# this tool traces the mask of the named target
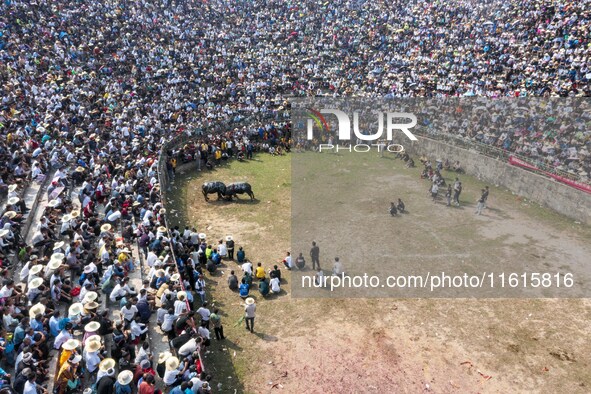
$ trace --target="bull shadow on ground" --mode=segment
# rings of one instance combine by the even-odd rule
[[[211,204],[221,205],[232,204],[246,204],[244,205],[253,204],[259,204],[260,202],[261,201],[256,198],[252,201],[249,197],[243,198],[238,198],[238,200],[235,196],[232,200],[224,199],[224,198],[217,200],[219,199],[211,199],[207,202]]]

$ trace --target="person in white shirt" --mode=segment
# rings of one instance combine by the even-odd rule
[[[121,315],[125,322],[129,324],[134,318],[138,311],[137,307],[135,305],[135,301],[131,301],[133,302],[127,302],[121,309]]]
[[[198,328],[198,332],[199,336],[203,339],[203,343],[205,346],[209,346],[210,342],[210,332],[207,327],[205,323],[202,323],[200,327]]]
[[[163,317],[163,321],[161,325],[161,329],[168,335],[169,339],[172,339],[174,337],[174,333],[173,329],[174,327],[174,323],[179,316],[175,314],[173,309],[169,309],[167,314]]]
[[[54,349],[59,350],[63,344],[64,343],[73,338],[73,336],[71,332],[70,331],[72,326],[71,324],[67,324],[65,328],[62,330],[60,332],[54,341]]]
[[[174,303],[174,312],[177,316],[187,311],[187,305],[185,297],[182,295],[180,295],[179,299],[177,299]]]
[[[158,260],[158,256],[152,251],[149,251],[146,261],[149,267],[153,267],[156,260]]]
[[[33,372],[31,372],[27,381],[24,386],[23,393],[24,394],[36,394],[45,393],[48,391],[44,389],[38,390],[37,384],[35,380],[37,375]]]
[[[207,302],[206,302],[202,304],[202,306],[196,311],[201,317],[201,322],[206,324],[206,327],[209,328],[210,317],[211,313],[209,309],[207,307]]]
[[[228,253],[226,245],[224,244],[222,240],[220,240],[218,245],[217,248],[219,254],[221,258],[225,258],[228,257]]]
[[[335,257],[335,261],[333,267],[333,275],[336,276],[340,276],[344,274],[344,267],[342,263],[343,262],[340,262],[338,257]]]
[[[270,284],[271,290],[273,293],[280,293],[281,289],[280,286],[280,282],[279,278],[275,277],[274,277],[270,280]]]
[[[148,329],[145,324],[141,323],[140,324],[137,320],[140,318],[135,318],[137,319],[132,320],[130,326],[130,331],[132,335],[132,340],[139,337],[143,339],[143,334],[145,334],[148,330]]]
[[[246,262],[242,264],[242,268],[243,272],[247,273],[250,275],[252,275],[253,266],[251,262],[250,261],[246,261]]]
[[[284,258],[283,262],[285,266],[288,270],[291,270],[293,268],[292,259],[290,252],[287,252],[287,256]]]
[[[196,351],[199,345],[196,338],[192,338],[189,340],[179,348],[178,354],[181,356],[186,357],[190,355],[195,351]]]

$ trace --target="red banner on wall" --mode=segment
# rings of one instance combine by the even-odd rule
[[[548,176],[558,181],[568,185],[577,189],[591,194],[591,185],[575,181],[562,176],[558,175],[542,170],[535,166],[520,159],[510,156],[509,161],[508,159],[509,164],[524,168],[538,172]]]

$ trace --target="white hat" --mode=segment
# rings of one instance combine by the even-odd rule
[[[174,357],[171,357],[166,360],[166,369],[170,371],[175,370],[177,369],[180,363],[178,358],[173,356]]]
[[[34,278],[28,283],[28,287],[31,289],[35,289],[40,287],[43,284],[44,280],[43,278]]]
[[[158,359],[158,364],[160,364],[164,362],[170,357],[173,355],[168,351],[166,351],[164,352],[159,354]]]
[[[170,280],[174,282],[179,280],[180,278],[180,274],[178,273],[176,273],[171,276]]]
[[[33,319],[35,318],[37,314],[44,314],[46,309],[45,305],[44,305],[40,303],[36,303],[29,311],[29,316],[32,320]]]
[[[8,205],[12,205],[17,204],[20,200],[20,198],[16,197],[12,197],[8,199],[7,204]]]
[[[121,385],[125,386],[131,383],[133,379],[133,374],[130,370],[125,370],[120,372],[117,378],[117,380]]]
[[[41,264],[37,264],[33,266],[29,269],[29,275],[35,275],[42,271],[43,269],[43,265]]]
[[[17,185],[16,184],[12,184],[8,186],[8,192],[13,192],[17,189]]]
[[[101,232],[107,232],[111,230],[111,224],[107,223],[106,223],[102,225],[100,229],[101,229]]]
[[[88,274],[93,272],[93,267],[90,265],[86,265],[84,268],[83,272]]]
[[[97,292],[92,291],[88,291],[84,296],[82,302],[85,303],[89,302],[94,301],[98,298],[98,296]]]
[[[51,260],[55,260],[60,262],[65,258],[65,254],[60,252],[56,252],[51,255]],[[58,246],[60,247],[64,245],[63,244]],[[56,245],[57,247],[57,244]]]
[[[68,310],[69,315],[77,315],[83,312],[83,304],[81,303],[73,303]]]
[[[75,218],[79,216],[80,215],[80,211],[78,210],[72,210],[70,213],[71,218]]]
[[[100,342],[96,341],[89,341],[87,340],[84,351],[85,350],[88,353],[90,353],[98,351],[101,347],[102,346]]]
[[[0,229],[0,238],[2,238],[6,236],[10,231],[6,229]]]
[[[99,364],[99,370],[103,372],[107,372],[109,369],[113,369],[116,365],[116,361],[114,359],[110,358],[104,358]]]
[[[64,215],[63,215],[62,219],[62,223],[69,222],[72,218],[70,214],[66,214]]]
[[[232,241],[233,239],[232,235],[227,235],[226,237],[226,241]]]
[[[245,301],[246,305],[251,305],[255,303],[255,302],[254,298],[250,297],[248,297]]]
[[[72,338],[68,340],[62,344],[62,348],[66,350],[73,350],[80,346],[80,341]]]
[[[50,200],[47,204],[47,206],[48,206],[52,208],[56,207],[58,204],[59,203],[58,200],[54,199]]]
[[[177,299],[182,300],[180,301],[186,300],[187,296],[187,293],[185,291],[181,291],[177,293]]]
[[[61,248],[65,243],[62,241],[58,241],[60,242],[55,243],[53,249],[53,250],[57,250]]]
[[[76,364],[80,363],[81,359],[82,361],[82,356],[78,354],[77,354],[71,362]]]
[[[88,302],[83,303],[85,311],[86,310],[93,310],[98,308],[99,306],[100,305],[96,302],[92,301]]]
[[[12,219],[17,216],[17,213],[14,211],[6,211],[3,215],[3,217],[7,217],[8,219]]]
[[[199,233],[198,238],[204,240],[202,239],[206,239],[206,234],[204,233]]]
[[[61,260],[51,259],[47,265],[47,268],[50,270],[55,270],[59,268],[61,264]]]
[[[84,326],[84,331],[88,333],[89,332],[97,332],[100,328],[100,323],[96,321],[92,321],[90,322]]]

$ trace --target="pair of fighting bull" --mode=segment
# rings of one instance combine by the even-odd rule
[[[238,198],[237,195],[245,193],[250,196],[251,200],[254,200],[254,195],[250,184],[245,182],[232,183],[226,186],[223,182],[217,181],[203,183],[202,192],[206,201],[209,201],[208,194],[213,194],[217,193],[218,199],[224,198],[230,200],[234,197]]]

